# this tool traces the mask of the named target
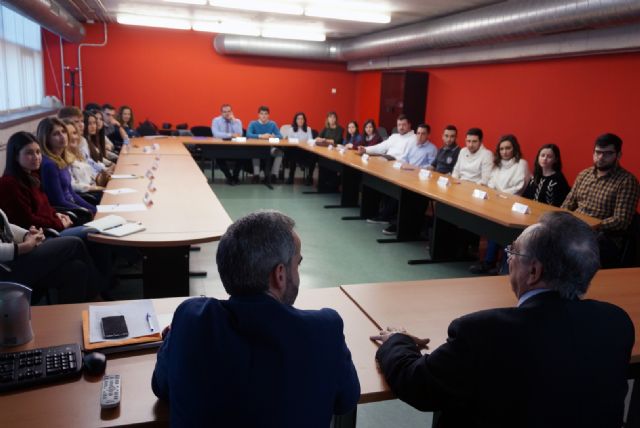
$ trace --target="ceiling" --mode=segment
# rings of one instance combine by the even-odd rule
[[[402,25],[452,14],[500,2],[504,0],[298,0],[277,0],[281,2],[294,3],[305,7],[316,4],[326,5],[329,1],[336,1],[336,8],[349,2],[358,3],[369,11],[388,11],[391,15],[391,22],[387,24],[369,23],[302,16],[295,16],[271,13],[242,11],[206,5],[201,6],[164,0],[56,0],[80,22],[116,22],[116,14],[123,13],[172,18],[183,18],[208,21],[241,20],[259,24],[278,24],[295,26],[314,27],[325,30],[327,38],[335,39],[352,37],[388,29]]]

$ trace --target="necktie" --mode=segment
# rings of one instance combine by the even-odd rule
[[[230,121],[226,120],[225,123],[226,121],[226,131],[227,133],[231,133],[231,125]]]

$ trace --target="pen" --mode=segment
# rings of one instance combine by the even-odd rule
[[[146,315],[146,320],[148,324],[150,331],[153,332],[155,331],[154,327],[152,326],[151,319],[151,315],[152,314],[148,313]]]

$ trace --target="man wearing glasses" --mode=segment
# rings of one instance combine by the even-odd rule
[[[235,118],[230,104],[223,104],[220,109],[221,115],[213,118],[211,128],[213,137],[228,140],[235,137],[241,137],[243,133],[242,123],[240,119]],[[231,174],[227,163],[227,159],[215,159],[218,166],[223,173],[226,179],[226,183],[233,186],[239,182],[239,174],[241,170],[243,161],[237,159],[234,166],[233,174]]]
[[[421,354],[429,339],[419,339],[401,330],[390,328],[371,338],[383,343],[375,355],[391,390],[402,400],[422,411],[440,411],[434,419],[434,427],[619,427],[623,425],[624,402],[627,390],[627,373],[634,340],[634,328],[631,320],[621,308],[607,303],[582,299],[599,267],[599,250],[595,234],[587,224],[567,212],[551,212],[542,216],[539,222],[527,228],[507,250],[511,288],[518,300],[517,307],[492,309],[461,316],[449,325],[447,342],[429,354]]]
[[[594,165],[582,171],[578,176],[572,189],[563,203],[562,208],[582,213],[602,220],[599,230],[598,240],[600,248],[602,268],[617,267],[620,263],[622,248],[626,234],[634,215],[640,194],[640,186],[635,176],[620,166],[622,140],[616,135],[608,133],[597,137],[595,144],[593,158]]]

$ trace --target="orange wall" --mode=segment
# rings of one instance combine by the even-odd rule
[[[84,102],[110,103],[116,106],[127,104],[133,107],[137,122],[148,118],[159,125],[163,122],[177,123],[186,122],[190,125],[210,125],[212,117],[219,115],[220,103],[232,103],[236,115],[246,128],[249,121],[256,118],[258,105],[265,104],[271,108],[271,118],[279,124],[290,123],[295,112],[304,110],[312,127],[322,129],[327,111],[336,110],[341,122],[346,123],[353,116],[355,101],[356,75],[346,70],[345,64],[250,57],[219,56],[212,46],[213,34],[174,30],[154,29],[113,24],[108,26],[108,42],[106,47],[87,47],[82,49]],[[49,49],[56,78],[60,84],[58,38],[44,30],[45,49]],[[103,38],[103,25],[87,25],[86,43],[100,43]],[[58,95],[49,61],[45,59],[45,70],[47,94]],[[77,63],[77,45],[65,44],[65,65],[75,67]],[[331,88],[336,88],[337,94],[331,94]],[[70,104],[70,91],[67,99]]]
[[[566,176],[571,183],[579,171],[592,164],[592,153],[595,137],[606,132],[613,132],[623,139],[623,166],[640,178],[640,107],[636,100],[640,99],[640,54],[636,53],[514,63],[430,69],[429,94],[426,117],[434,131],[432,139],[439,144],[441,131],[446,124],[453,123],[463,132],[471,126],[481,127],[485,133],[485,145],[493,151],[500,135],[507,133],[515,133],[523,147],[525,157],[533,168],[533,159],[540,145],[553,142],[561,148]],[[458,140],[463,143],[463,135]]]

